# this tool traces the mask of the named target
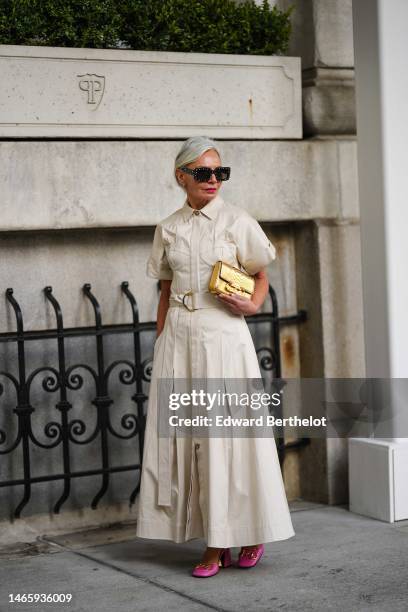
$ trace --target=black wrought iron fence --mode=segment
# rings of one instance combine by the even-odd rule
[[[131,471],[140,474],[144,440],[146,394],[142,386],[151,380],[152,357],[143,358],[141,338],[143,333],[156,329],[156,322],[140,322],[137,302],[129,287],[129,283],[125,281],[121,283],[122,291],[130,306],[133,321],[123,324],[103,325],[100,305],[88,284],[83,285],[83,293],[92,305],[95,323],[91,326],[64,328],[62,309],[50,286],[44,287],[44,294],[53,307],[56,323],[55,329],[32,331],[24,330],[22,310],[10,287],[5,296],[15,312],[16,332],[0,333],[0,343],[11,343],[17,352],[17,371],[14,373],[0,369],[0,375],[13,390],[16,406],[13,410],[17,421],[13,438],[5,429],[0,429],[0,460],[17,452],[22,453],[22,477],[6,480],[0,480],[0,488],[22,486],[23,496],[13,513],[18,519],[31,497],[32,485],[53,481],[62,481],[61,493],[52,510],[57,514],[70,495],[72,479],[91,476],[101,476],[100,485],[91,502],[91,507],[95,509],[108,490],[112,474]],[[304,322],[307,313],[302,310],[291,316],[279,317],[276,293],[270,285],[271,311],[245,318],[249,324],[268,323],[270,330],[270,346],[257,347],[261,370],[267,371],[275,378],[281,378],[280,325]],[[33,381],[42,373],[44,377],[40,383],[44,392],[57,394],[58,400],[55,404],[57,419],[50,420],[44,427],[45,442],[38,438],[33,425],[36,407],[32,397]],[[96,424],[89,435],[88,424],[82,419],[69,417],[77,391],[84,386],[84,372],[91,376],[94,383],[94,398],[90,401],[96,411]],[[134,411],[129,411],[120,417],[120,432],[113,424],[112,414],[115,397],[111,390],[112,373],[119,368],[119,382],[133,388],[130,398],[134,406]],[[28,342],[55,340],[57,349],[57,364],[45,365],[29,371],[30,365],[27,361],[26,348]],[[70,338],[94,337],[95,368],[88,363],[67,364],[66,343]],[[105,337],[119,334],[132,334],[132,354],[106,364]],[[33,449],[42,449],[43,453],[57,448],[60,452],[60,471],[37,476],[33,474]],[[73,463],[76,447],[89,445],[96,441],[99,445],[98,467],[94,469],[73,470]],[[128,440],[136,438],[135,449],[136,462],[124,465],[112,465],[111,442]],[[278,439],[277,444],[281,466],[287,448],[304,444],[305,439],[285,444],[284,439]],[[129,504],[134,504],[140,485],[140,477],[136,487],[130,491]],[[0,378],[0,411],[2,399],[10,402]]]

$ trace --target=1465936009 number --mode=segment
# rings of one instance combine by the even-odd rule
[[[9,603],[70,603],[72,600],[72,593],[18,593],[16,594],[9,594]]]

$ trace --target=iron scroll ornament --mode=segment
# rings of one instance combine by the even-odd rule
[[[2,401],[16,405],[12,412],[16,418],[12,423],[16,431],[15,435],[9,435],[0,425],[0,457],[22,457],[22,477],[0,481],[0,488],[23,487],[23,495],[13,514],[18,519],[31,498],[33,484],[62,480],[62,492],[53,507],[53,513],[59,513],[64,503],[69,498],[73,479],[98,476],[102,479],[90,505],[94,510],[108,491],[112,474],[123,472],[140,475],[136,485],[130,492],[128,504],[133,505],[139,491],[144,442],[146,394],[143,386],[150,383],[152,370],[152,356],[142,359],[142,334],[156,331],[156,322],[140,322],[137,302],[129,287],[129,283],[125,280],[121,285],[121,290],[130,307],[132,318],[130,323],[103,326],[100,304],[92,292],[90,283],[83,284],[83,294],[93,308],[94,326],[66,328],[63,323],[62,309],[50,286],[44,287],[44,293],[54,312],[57,327],[41,331],[24,331],[22,311],[10,288],[6,290],[6,298],[14,311],[16,323],[16,332],[0,333],[0,342],[17,347],[17,374],[0,370],[0,417],[4,411]],[[273,311],[246,317],[248,324],[268,323],[270,327],[271,347],[258,348],[261,369],[277,377],[281,376],[279,337],[279,325],[306,320],[304,310],[289,317],[278,317],[276,293],[270,286],[269,292]],[[28,374],[27,342],[55,341],[57,350],[57,364],[38,367]],[[72,338],[95,338],[94,352],[96,367],[86,363],[66,364],[66,343]],[[53,418],[42,427],[42,434],[38,434],[38,420],[42,411],[33,398],[33,387],[42,374],[41,388],[45,393],[56,396],[55,408],[59,418]],[[104,338],[123,333],[131,335],[133,354],[105,365],[106,353]],[[128,410],[118,418],[119,427],[114,425],[115,398],[111,390],[111,380],[117,371],[117,381],[128,387],[133,387],[134,391],[129,397],[133,410]],[[56,473],[33,475],[33,449],[48,453],[59,449],[61,469]],[[84,388],[87,379],[91,382],[93,398],[90,402],[94,408],[92,421],[72,417],[77,392]],[[76,448],[93,444],[98,444],[98,468],[73,470]],[[137,463],[112,465],[112,444],[123,444],[137,438]],[[281,438],[278,442],[279,457],[282,465],[286,448],[294,446],[293,442],[286,444]]]

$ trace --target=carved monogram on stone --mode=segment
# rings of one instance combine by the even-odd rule
[[[79,80],[79,87],[81,91],[86,92],[87,96],[87,104],[90,105],[92,110],[96,110],[100,104],[102,100],[104,94],[105,86],[105,76],[93,74],[85,74],[81,75],[76,75]]]

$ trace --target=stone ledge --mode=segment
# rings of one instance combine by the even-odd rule
[[[180,147],[181,141],[113,141],[17,142],[0,142],[0,188],[2,195],[2,208],[1,231],[48,230],[152,226],[182,205],[185,195],[176,184],[172,173],[173,161]],[[223,198],[245,208],[258,220],[267,222],[298,221],[316,219],[359,219],[356,150],[356,141],[349,139],[318,139],[301,141],[218,141],[223,161],[232,167],[231,180],[221,188]]]

